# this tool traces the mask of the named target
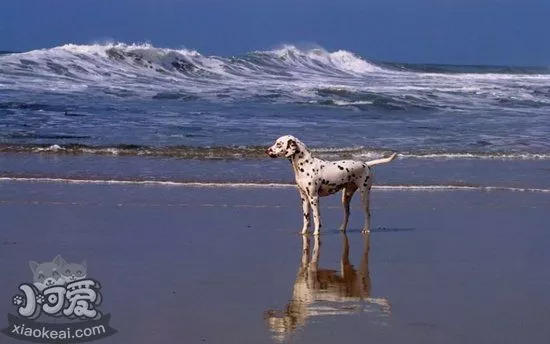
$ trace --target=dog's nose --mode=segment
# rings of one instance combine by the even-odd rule
[[[272,147],[268,148],[265,151],[265,152],[269,157],[273,158],[277,158],[277,155],[273,153],[273,152],[271,148]]]

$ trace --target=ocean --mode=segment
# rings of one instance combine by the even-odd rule
[[[238,56],[206,56],[197,51],[160,48],[145,44],[110,43],[89,45],[68,45],[26,52],[0,54],[0,179],[5,180],[45,180],[65,182],[122,183],[185,183],[289,186],[294,180],[287,161],[267,159],[263,151],[279,136],[291,134],[299,138],[321,158],[369,160],[397,152],[399,158],[390,165],[376,168],[376,187],[417,190],[472,189],[550,192],[550,67],[424,65],[375,61],[344,50],[330,52],[320,48],[304,49],[289,45],[267,51],[254,51]]]

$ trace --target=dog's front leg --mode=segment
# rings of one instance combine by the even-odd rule
[[[303,215],[303,226],[301,232],[302,236],[303,235],[307,234],[308,229],[310,225],[310,204],[307,195],[300,190],[300,194],[302,203]]]
[[[320,215],[319,196],[317,195],[311,195],[309,199],[311,204],[314,221],[314,235],[319,235],[320,233],[320,228],[322,227]]]

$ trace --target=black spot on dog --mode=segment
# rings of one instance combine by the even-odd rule
[[[302,168],[299,169],[301,170],[299,171],[304,172],[304,169]]]
[[[339,164],[338,167],[340,170],[344,170],[344,167],[340,166]]]
[[[346,172],[350,173],[348,172],[350,172],[348,167],[347,169],[346,167]]]

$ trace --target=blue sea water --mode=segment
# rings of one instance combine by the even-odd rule
[[[18,177],[32,170],[32,176],[66,176],[60,168],[32,169],[43,156],[75,162],[92,156],[97,160],[130,158],[146,165],[147,159],[177,159],[188,162],[223,161],[229,166],[236,161],[253,175],[252,180],[275,181],[279,170],[267,178],[263,172],[269,164],[277,167],[281,164],[263,160],[263,150],[279,136],[289,133],[298,137],[322,157],[369,159],[394,151],[421,171],[427,166],[451,160],[463,167],[465,175],[441,182],[446,184],[477,183],[465,177],[484,160],[505,162],[511,165],[518,161],[529,162],[536,175],[523,175],[523,182],[532,179],[541,181],[529,186],[546,185],[550,162],[550,69],[543,67],[420,65],[373,61],[344,50],[329,52],[322,49],[300,49],[292,45],[269,51],[255,51],[238,57],[206,56],[195,51],[166,49],[147,45],[114,43],[102,45],[66,45],[48,49],[0,55],[0,147],[4,176]],[[192,171],[188,176],[176,175],[183,180],[208,180],[203,172]],[[244,179],[241,169],[227,176],[228,181]],[[414,183],[408,175],[395,183]],[[24,168],[20,161],[22,155],[31,161]],[[162,170],[148,175],[162,176]]]

